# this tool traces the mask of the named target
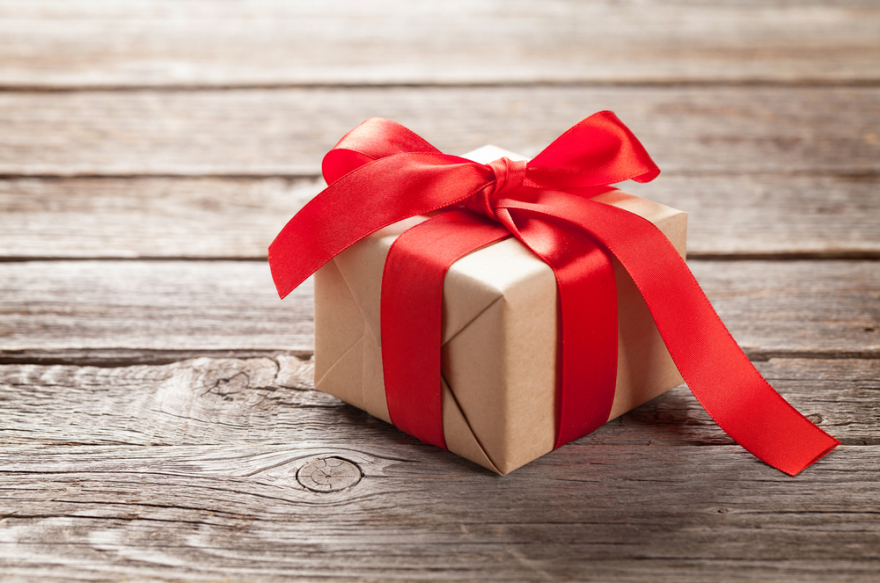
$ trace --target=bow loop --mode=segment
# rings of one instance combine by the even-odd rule
[[[640,142],[612,111],[603,111],[586,118],[568,130],[529,162],[529,180],[558,189],[594,187],[619,183],[628,180],[640,182],[649,182],[658,176],[660,171]]]
[[[355,170],[374,160],[399,154],[410,153],[440,154],[440,151],[421,137],[405,127],[393,121],[381,118],[370,118],[346,134],[325,156],[322,162],[322,173],[328,186],[346,174]]]

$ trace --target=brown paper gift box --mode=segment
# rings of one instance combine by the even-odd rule
[[[511,237],[466,256],[450,267],[443,287],[442,406],[444,434],[449,450],[503,475],[553,450],[556,431],[557,290],[553,270]],[[380,343],[380,296],[383,267],[389,248],[397,236],[426,217],[416,217],[384,229],[350,247],[321,268],[315,275],[316,387],[390,423],[384,389]],[[683,382],[630,275],[614,260],[619,311],[619,347],[617,385],[609,421]],[[685,252],[687,213],[616,190],[593,199],[639,214],[659,227],[683,257]],[[525,158],[488,145],[464,156],[484,164],[504,156],[518,161]]]

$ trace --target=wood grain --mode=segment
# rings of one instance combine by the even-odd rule
[[[245,178],[146,178],[0,179],[0,256],[5,259],[74,258],[122,258],[265,259],[268,245],[290,217],[324,186],[319,179]],[[690,257],[742,256],[771,258],[790,257],[879,258],[880,250],[880,178],[821,175],[780,176],[775,174],[686,176],[665,174],[649,185],[623,184],[624,189],[689,212],[688,253]]]
[[[792,173],[874,176],[880,171],[880,88],[874,87],[559,87],[536,85],[527,87],[375,88],[314,88],[207,92],[171,91],[36,93],[0,93],[0,174],[11,176],[139,175],[318,176],[322,156],[348,131],[368,117],[387,117],[405,124],[445,152],[463,153],[489,143],[529,156],[536,154],[569,127],[598,110],[611,109],[636,133],[664,172],[693,174]]]
[[[25,3],[8,0],[0,4],[0,81],[4,87],[211,87],[313,84],[412,84],[608,82],[665,83],[696,82],[876,82],[880,77],[876,48],[880,39],[880,7],[865,1],[811,2],[807,7],[782,1],[725,3],[678,1],[634,2],[555,0],[538,3],[521,0],[503,2],[459,0],[428,5],[387,0],[366,3],[348,0],[314,3],[271,0],[229,4],[213,2],[70,0],[63,3],[33,0]]]
[[[0,263],[0,354],[6,362],[32,362],[41,358],[64,359],[66,350],[75,356],[92,350],[129,363],[135,351],[147,362],[151,350],[163,359],[176,350],[179,358],[203,351],[242,351],[270,355],[283,350],[306,354],[313,350],[312,288],[308,281],[283,302],[277,299],[266,263],[231,261],[33,261],[17,263]],[[880,353],[880,271],[874,261],[692,261],[690,266],[723,320],[749,355],[758,359],[780,356],[877,357]]]
[[[281,302],[275,292],[268,265],[262,262],[209,261],[164,262],[90,261],[76,262],[50,261],[46,262],[0,263],[0,294],[3,310],[0,316],[0,345],[9,350],[47,349],[53,351],[98,349],[197,350],[231,351],[254,350],[273,352],[310,350],[313,345],[312,286],[309,280],[293,294],[292,301]]]
[[[23,581],[664,581],[876,581],[880,566],[880,412],[880,197],[880,5],[870,0],[746,0],[724,3],[696,0],[453,0],[442,3],[377,1],[197,0],[0,0],[0,582]],[[276,299],[264,259],[269,239],[319,187],[319,160],[340,136],[369,116],[389,117],[406,124],[446,152],[461,153],[491,142],[531,157],[575,122],[602,108],[614,110],[635,131],[664,172],[656,183],[626,189],[690,212],[690,265],[725,322],[761,371],[785,398],[845,444],[794,479],[770,468],[730,442],[683,385],[504,478],[415,439],[313,388],[312,289],[307,283],[284,303]]]
[[[420,443],[380,420],[313,389],[313,362],[283,355],[272,358],[199,358],[160,366],[148,365],[109,368],[69,366],[0,365],[0,399],[4,412],[0,441],[5,444],[126,445],[157,446],[244,444],[286,444],[304,442],[348,443],[353,446],[386,443]],[[880,437],[876,430],[880,415],[874,405],[880,396],[880,359],[775,359],[755,363],[759,370],[790,403],[846,445],[880,445]],[[577,443],[593,445],[657,447],[661,446],[728,445],[734,443],[716,425],[684,385],[611,422]]]
[[[368,446],[305,442],[274,446],[66,447],[0,447],[0,560],[5,578],[80,579],[279,581],[300,578],[308,580],[478,580],[516,581],[585,580],[724,581],[754,579],[768,581],[874,581],[880,561],[880,527],[875,500],[879,497],[880,446],[843,446],[794,480],[756,461],[737,446],[663,447],[566,446],[502,479],[435,447],[385,443]],[[321,457],[343,458],[358,466],[364,477],[351,488],[326,494],[307,490],[295,480],[298,469]]]
[[[317,179],[144,178],[126,179],[112,178],[48,179],[0,179],[0,255],[7,259],[50,257],[63,258],[193,258],[266,259],[268,245],[295,212],[322,189],[324,182]]]

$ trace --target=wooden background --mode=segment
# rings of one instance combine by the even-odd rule
[[[880,114],[880,5],[873,1],[502,1],[392,2],[0,0],[0,581],[574,580],[669,581],[877,581],[880,577]],[[844,443],[834,453],[793,479],[754,460],[716,427],[684,386],[502,479],[313,390],[311,285],[278,302],[266,268],[266,246],[289,217],[318,190],[320,157],[342,134],[370,115],[398,119],[450,154],[491,143],[531,156],[575,122],[600,109],[612,109],[636,132],[665,173],[654,183],[629,190],[690,212],[689,264],[725,322],[757,366],[788,400]]]

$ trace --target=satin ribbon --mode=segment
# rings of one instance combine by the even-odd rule
[[[377,230],[410,217],[444,211],[404,232],[391,247],[384,269],[381,304],[381,340],[387,400],[393,424],[428,443],[445,447],[442,425],[440,355],[442,282],[447,270],[458,258],[491,243],[513,235],[554,270],[559,292],[559,376],[556,447],[591,432],[606,422],[613,402],[617,363],[617,308],[612,256],[623,265],[641,292],[671,356],[692,392],[720,427],[757,458],[793,476],[840,444],[789,405],[760,375],[730,335],[675,248],[652,223],[635,214],[591,200],[623,180],[650,181],[660,172],[632,132],[611,112],[600,112],[575,125],[528,163],[501,159],[486,165],[442,153],[414,133],[390,120],[370,119],[347,134],[323,159],[323,174],[329,186],[290,220],[269,248],[269,260],[277,290],[282,298],[339,252]]]

